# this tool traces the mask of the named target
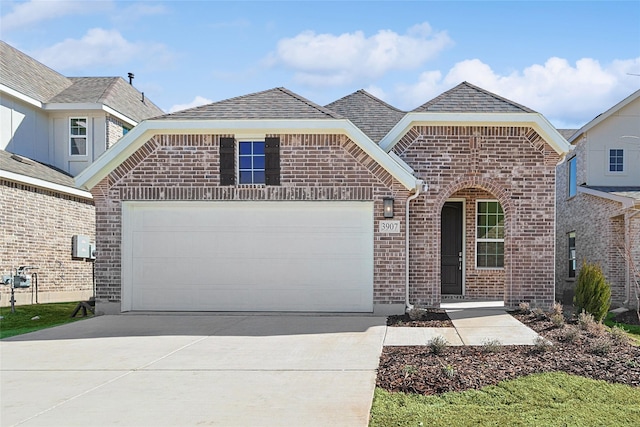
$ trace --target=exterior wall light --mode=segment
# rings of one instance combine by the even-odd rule
[[[385,197],[384,199],[383,197],[383,202],[384,218],[393,218],[394,216],[394,199],[389,197]]]

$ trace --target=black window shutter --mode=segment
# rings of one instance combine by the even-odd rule
[[[234,138],[226,137],[222,137],[220,140],[220,185],[235,185],[235,142]]]
[[[267,137],[265,140],[265,185],[280,185],[280,137]]]

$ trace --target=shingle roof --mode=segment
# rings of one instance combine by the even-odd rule
[[[155,119],[205,120],[209,119],[232,120],[255,119],[342,119],[340,115],[326,108],[316,104],[284,88],[281,87],[233,98],[157,117]]]
[[[557,129],[560,134],[567,140],[569,140],[570,137],[577,132],[577,129]]]
[[[472,113],[535,113],[535,111],[502,97],[475,86],[467,82],[463,82],[453,88],[445,92],[428,102],[414,109],[413,112],[449,112]]]
[[[75,183],[73,177],[65,172],[51,166],[2,150],[0,150],[0,169],[9,172],[69,187],[74,188],[78,188]]]
[[[608,186],[584,186],[584,187],[595,190],[612,194],[619,196],[631,198],[640,201],[640,186],[626,186],[622,187]]]
[[[0,40],[0,82],[6,86],[43,103],[101,103],[138,122],[148,118],[165,113],[148,99],[142,102],[142,94],[120,77],[66,77],[49,68],[4,42]]]
[[[142,102],[142,94],[120,77],[70,77],[73,84],[49,100],[50,103],[100,103],[110,107],[124,115],[138,122],[148,118],[155,117],[164,114],[162,110],[146,98]]]
[[[377,144],[402,118],[407,113],[388,104],[363,90],[359,90],[355,92],[329,104],[325,107],[347,118]]]
[[[66,77],[60,74],[4,42],[0,40],[0,82],[6,86],[41,102],[45,102],[54,96],[72,85],[72,81]]]

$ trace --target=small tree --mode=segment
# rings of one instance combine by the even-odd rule
[[[605,317],[610,307],[611,289],[604,276],[601,269],[598,265],[584,262],[581,268],[577,280],[574,301],[578,313],[584,311],[593,315],[594,319],[599,322]]]

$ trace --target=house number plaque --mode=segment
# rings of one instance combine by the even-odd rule
[[[396,220],[381,220],[383,221],[379,221],[379,232],[382,233],[400,233],[400,221]]]

